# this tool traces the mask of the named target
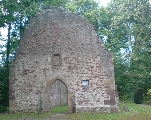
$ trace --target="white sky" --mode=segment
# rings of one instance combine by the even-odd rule
[[[94,0],[99,3],[100,6],[105,6],[110,2],[112,1],[110,0]]]

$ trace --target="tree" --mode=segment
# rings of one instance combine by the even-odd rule
[[[6,45],[6,50],[0,52],[2,53],[0,53],[5,59],[4,61],[4,58],[0,67],[0,112],[7,109],[5,108],[8,107],[8,87],[9,65],[9,61],[13,58],[13,54],[16,50],[18,48],[18,44],[20,39],[20,35],[24,30],[29,21],[42,7],[54,5],[52,6],[65,6],[65,4],[70,0],[50,0],[52,1],[46,0],[5,0],[1,0],[0,3],[0,23],[0,27],[8,27],[8,38],[5,40],[7,41],[5,47]]]
[[[100,9],[98,3],[97,3],[93,0],[72,0],[67,4],[66,4],[65,8],[73,12],[83,16],[85,18],[93,25],[94,25],[94,30],[95,28],[96,32],[99,26],[99,19],[100,15],[99,13]]]
[[[104,39],[105,46],[106,46],[108,50],[113,52],[114,53],[115,65],[115,71],[116,81],[120,88],[119,94],[126,89],[131,95],[126,95],[129,96],[129,97],[132,95],[131,99],[132,98],[133,98],[136,91],[140,88],[142,88],[142,96],[145,94],[150,85],[151,85],[149,80],[151,76],[150,75],[150,69],[151,69],[148,65],[150,62],[147,60],[151,59],[150,53],[151,29],[150,30],[151,21],[150,17],[151,13],[151,7],[149,1],[150,0],[135,0],[131,1],[123,0],[112,0],[112,3],[108,5],[104,12],[110,16],[109,21],[107,26],[105,26],[104,30],[100,29],[100,36],[102,35],[106,35],[108,39]],[[125,68],[124,73],[120,74],[119,74],[121,69],[120,68],[122,68],[123,70],[123,66]],[[122,80],[124,84],[121,86],[121,82]],[[123,86],[127,86],[128,87],[123,87]],[[126,83],[123,81],[127,81]]]

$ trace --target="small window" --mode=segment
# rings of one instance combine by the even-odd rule
[[[53,54],[52,59],[52,65],[56,66],[61,64],[61,58],[60,54]]]
[[[83,90],[85,90],[86,91],[89,87],[89,80],[82,80],[82,84]]]

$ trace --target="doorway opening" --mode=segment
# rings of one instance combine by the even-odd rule
[[[54,107],[55,106],[60,106],[67,105],[68,101],[68,93],[67,88],[65,84],[65,83],[58,79],[53,82],[51,87],[50,88],[49,93],[49,97],[50,103],[49,101],[50,108]]]
[[[47,112],[52,108],[58,106],[63,106],[64,109],[64,106],[67,106],[68,113],[72,113],[74,112],[73,109],[74,105],[73,107],[73,97],[74,93],[72,92],[70,92],[69,87],[66,81],[59,77],[56,78],[51,80],[47,82],[44,92],[43,99],[43,112]]]

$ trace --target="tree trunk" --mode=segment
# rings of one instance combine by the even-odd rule
[[[6,60],[7,61],[9,61],[10,48],[10,34],[11,26],[11,22],[8,22],[8,34],[7,47]]]

